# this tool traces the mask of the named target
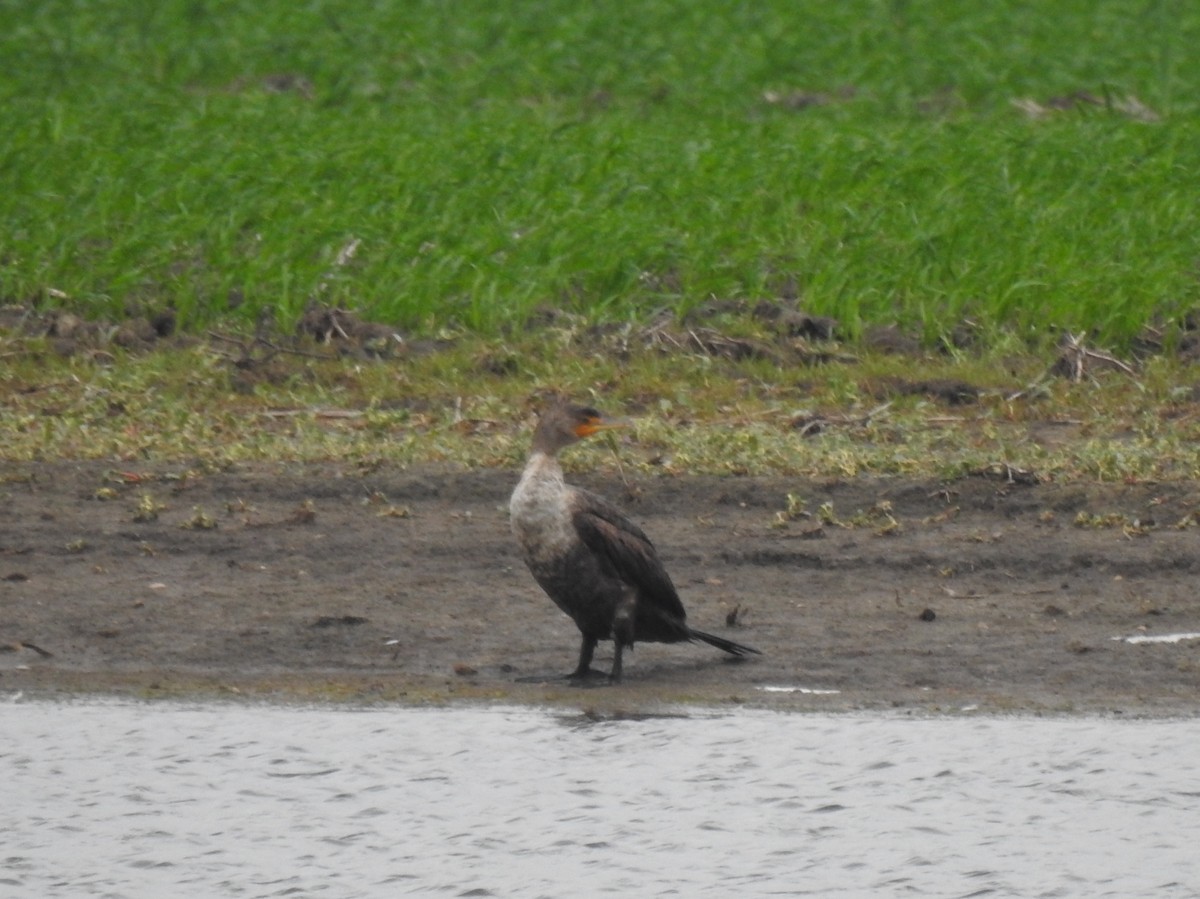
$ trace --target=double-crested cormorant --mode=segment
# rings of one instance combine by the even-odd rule
[[[642,530],[609,502],[594,494],[566,484],[556,455],[561,449],[597,432],[621,425],[606,422],[595,409],[564,402],[544,412],[534,433],[531,454],[510,500],[510,524],[531,573],[556,605],[574,620],[583,637],[577,667],[569,677],[579,679],[587,677],[597,641],[611,638],[616,646],[610,678],[614,683],[621,679],[623,650],[638,641],[673,643],[703,641],[738,657],[760,651],[689,627],[681,600],[654,547]]]

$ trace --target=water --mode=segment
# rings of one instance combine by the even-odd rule
[[[0,704],[0,896],[111,897],[606,896],[1156,896],[1200,896],[1200,722],[778,715],[766,712],[692,713],[690,717],[595,721],[580,715],[520,709],[376,710],[90,702]]]

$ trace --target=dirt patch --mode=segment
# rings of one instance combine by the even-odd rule
[[[574,626],[542,596],[518,559],[508,532],[506,506],[515,471],[383,470],[364,475],[339,466],[257,467],[187,477],[171,470],[115,472],[99,464],[9,465],[0,494],[0,691],[38,694],[95,690],[153,696],[235,693],[278,698],[417,702],[468,699],[636,708],[676,702],[739,703],[793,709],[1032,710],[1183,714],[1200,712],[1200,640],[1130,643],[1113,638],[1200,632],[1198,486],[1027,486],[979,477],[948,484],[879,479],[816,483],[791,479],[647,478],[625,487],[616,476],[598,473],[580,480],[621,502],[655,539],[696,625],[764,650],[763,658],[734,664],[706,646],[637,645],[622,686],[583,690],[553,679],[573,666],[578,645]]]

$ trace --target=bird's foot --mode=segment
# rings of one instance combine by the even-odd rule
[[[582,672],[577,669],[568,674],[532,675],[515,678],[517,683],[548,683],[552,681],[568,681],[571,686],[580,687],[592,687],[601,686],[610,682],[610,676],[605,672],[590,668]]]
[[[577,669],[565,676],[571,686],[583,688],[592,688],[607,685],[612,682],[609,674],[592,668],[581,670]]]

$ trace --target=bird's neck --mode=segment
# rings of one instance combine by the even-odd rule
[[[520,480],[510,499],[510,518],[514,531],[528,552],[530,547],[561,543],[564,538],[564,520],[568,515],[570,489],[565,483],[561,467],[554,455],[536,451],[530,455]]]
[[[561,466],[554,455],[535,450],[529,457],[521,477],[511,497],[510,508],[514,515],[523,516],[527,514],[535,514],[533,510],[540,509],[561,508],[569,489],[565,483]]]
[[[531,483],[536,483],[546,486],[561,486],[565,484],[562,469],[556,455],[539,450],[534,450],[529,457],[525,466],[521,480],[522,484]]]

